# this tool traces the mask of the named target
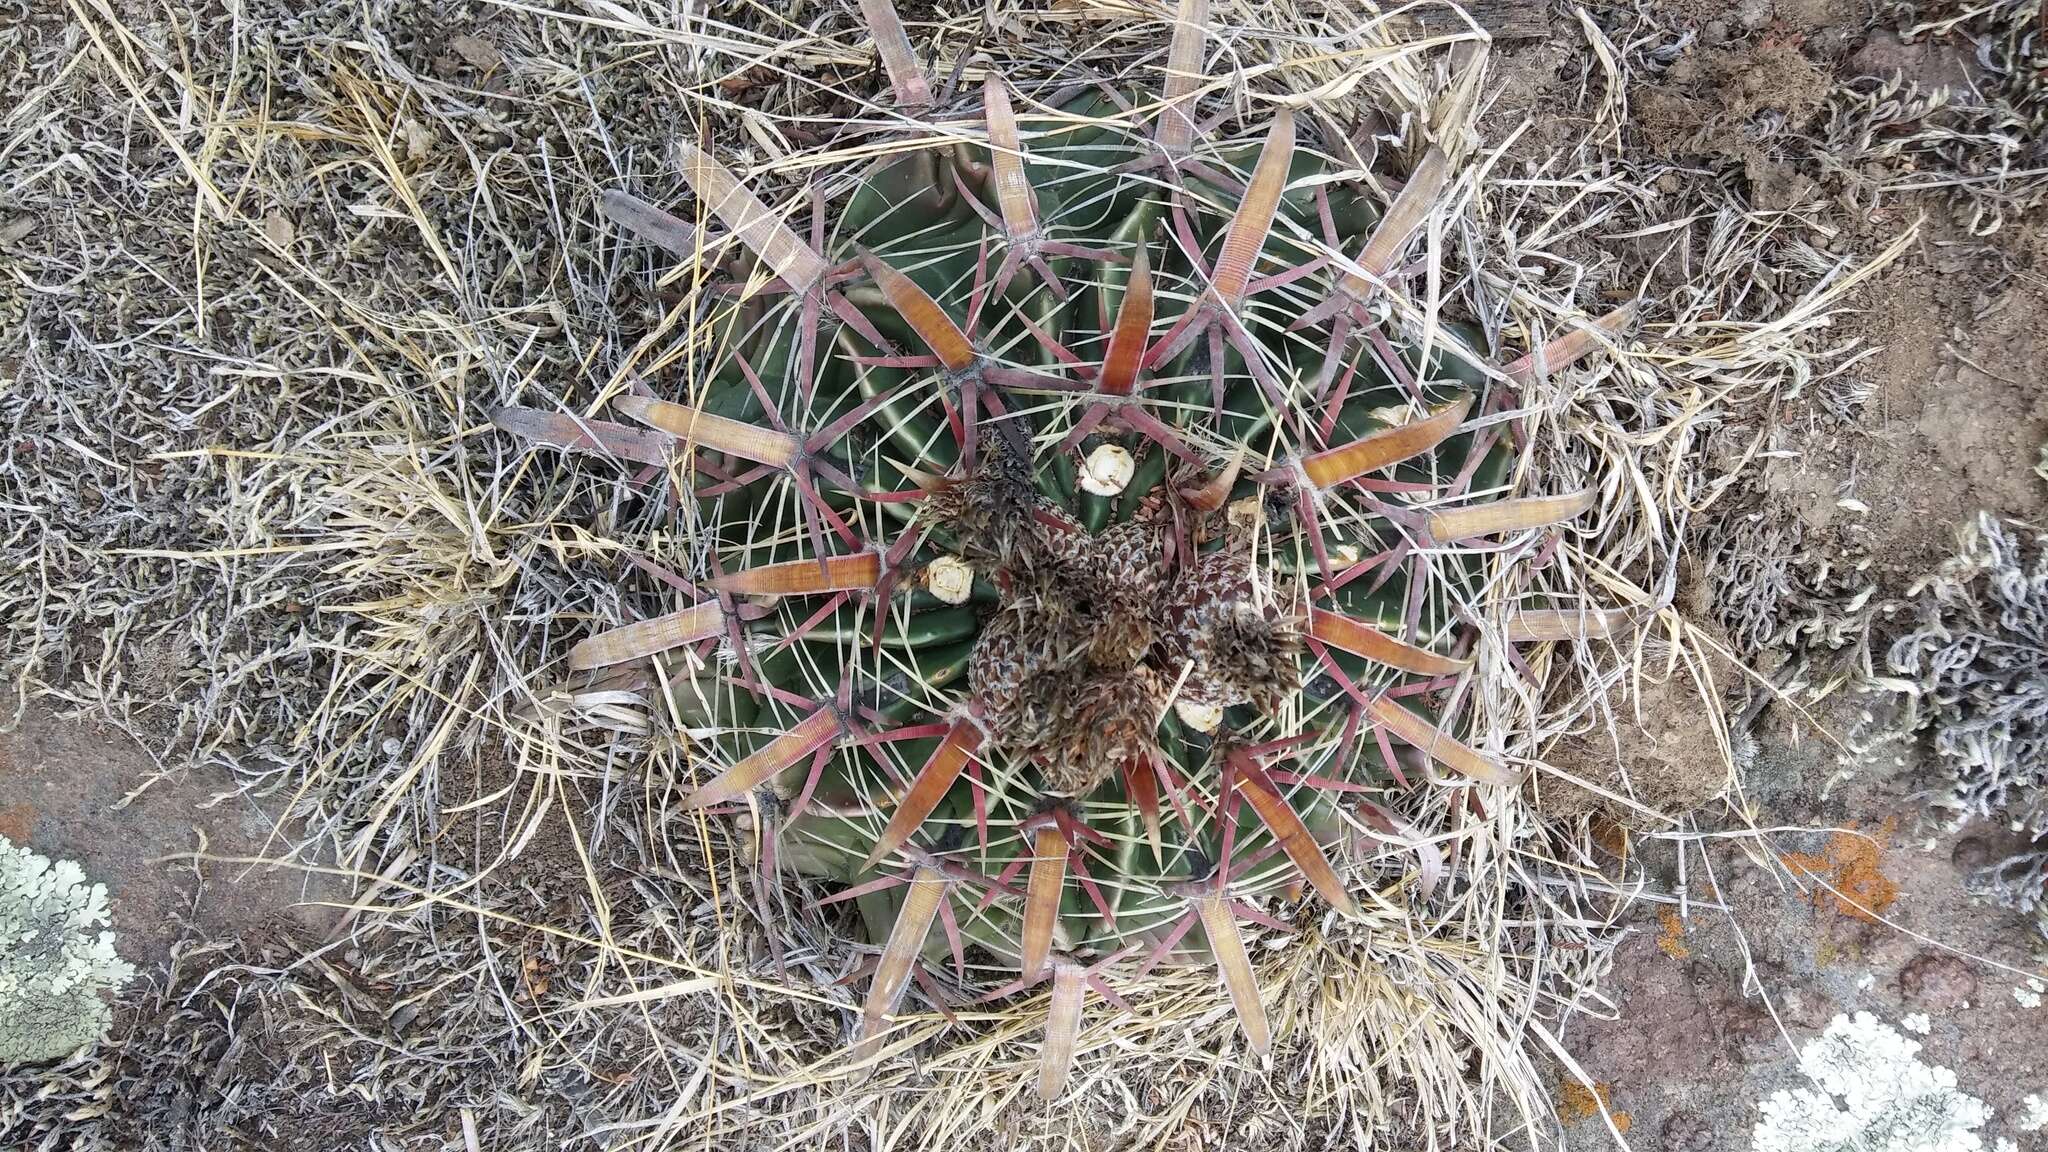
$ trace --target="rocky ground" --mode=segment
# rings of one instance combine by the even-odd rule
[[[1997,830],[1952,831],[1927,817],[1925,769],[1914,760],[1836,780],[1838,753],[1805,724],[1765,719],[1752,777],[1764,824],[1778,828],[1768,842],[1739,835],[1686,841],[1687,868],[1681,876],[1675,841],[1644,843],[1641,877],[1655,891],[1686,891],[1697,903],[1685,909],[1667,903],[1640,918],[1613,958],[1612,1005],[1579,1021],[1568,1042],[1617,1115],[1626,1115],[1633,1147],[1688,1152],[1749,1148],[1761,1103],[1780,1091],[1809,1087],[1795,1053],[1839,1015],[1865,1012],[1922,1046],[1921,1061],[1954,1071],[1956,1088],[1990,1106],[1993,1119],[1979,1131],[1987,1150],[2001,1137],[2024,1149],[2044,1141],[2028,1098],[2048,1099],[2048,1014],[2030,977],[2043,972],[2032,920],[1967,894],[1967,870],[2009,846]],[[1611,1137],[1583,1101],[1570,1131],[1574,1148],[1611,1147]],[[1856,721],[1852,709],[1830,709],[1819,718],[1847,728]]]
[[[1995,85],[1970,38],[1863,28],[1864,4],[1783,1],[1674,5],[1670,18],[1699,36],[1665,73],[1629,93],[1646,147],[1746,179],[1756,203],[1805,214],[1823,251],[1869,258],[1917,220],[1922,230],[1912,249],[1856,297],[1857,312],[1838,323],[1843,344],[1869,353],[1825,384],[1813,405],[1790,411],[1753,508],[1770,530],[1744,535],[1718,559],[1748,548],[1791,558],[1793,597],[1810,595],[1811,625],[1757,646],[1756,666],[1769,673],[1797,647],[1820,669],[1866,642],[1881,662],[1890,617],[1882,610],[1952,550],[1956,525],[1979,509],[2041,522],[2048,489],[2032,469],[2048,426],[2048,395],[2039,370],[2048,294],[2048,228],[2039,218],[1997,217],[1999,206],[1949,187],[1869,196],[1870,188],[1928,183],[1914,162],[1824,150],[1844,108],[1842,91],[1947,90],[1960,106],[1985,100]],[[1838,1016],[1866,1012],[1920,1046],[1922,1062],[1954,1071],[1956,1089],[1990,1106],[1982,1147],[2048,1148],[2048,1011],[2038,1006],[2044,954],[2031,920],[1969,894],[1967,872],[2016,848],[2000,827],[1951,828],[1926,807],[1941,781],[1917,748],[1845,762],[1839,743],[1869,726],[1863,710],[1886,704],[1839,690],[1804,715],[1775,703],[1759,713],[1747,800],[1755,827],[1785,830],[1761,840],[1719,803],[1695,815],[1702,838],[1639,841],[1638,875],[1649,888],[1711,904],[1649,906],[1613,959],[1612,1000],[1573,1026],[1569,1042],[1635,1147],[1690,1152],[1750,1148],[1762,1101],[1810,1085],[1794,1054]],[[1514,51],[1524,83],[1567,74],[1574,45],[1562,35]],[[1593,1099],[1572,1082],[1565,1093],[1575,1148],[1613,1146]],[[1799,879],[1814,872],[1869,900],[1884,922]],[[1716,605],[1731,628],[1741,620],[1723,585]],[[1826,685],[1831,675],[1815,670],[1799,680]],[[1787,130],[1758,140],[1759,122]],[[1976,1147],[1908,1141],[1895,1147]],[[2037,141],[2022,163],[2041,164]]]

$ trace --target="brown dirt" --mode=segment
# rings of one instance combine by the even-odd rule
[[[1838,198],[1842,181],[1800,158],[1793,135],[1814,130],[1831,87],[1856,76],[1898,76],[1928,89],[1945,87],[1967,95],[1977,76],[1972,47],[1958,40],[1924,36],[1908,44],[1888,29],[1863,30],[1863,5],[1835,0],[1731,5],[1680,1],[1667,7],[1700,33],[1700,46],[1677,59],[1662,78],[1630,91],[1644,144],[1655,154],[1740,172],[1758,209],[1804,211],[1819,223],[1813,243],[1825,253],[1868,260],[1920,220],[1922,239],[1906,257],[1871,281],[1836,325],[1841,343],[1878,351],[1849,370],[1845,384],[1868,395],[1858,424],[1810,437],[1798,457],[1768,462],[1764,482],[1809,528],[1837,532],[1848,553],[1870,553],[1891,589],[1899,589],[1951,550],[1953,526],[1981,507],[2008,516],[2040,518],[2048,492],[2033,470],[2048,434],[2048,390],[2039,386],[2039,363],[2048,351],[2040,320],[2048,306],[2048,227],[2034,220],[1977,238],[1937,195],[1884,197],[1871,212],[1850,212]],[[1747,8],[1769,14],[1751,30],[1736,15]],[[1862,179],[1875,184],[1904,173],[1874,170]],[[1868,514],[1843,506],[1844,499],[1869,505]]]
[[[92,881],[106,884],[118,950],[142,972],[162,964],[182,934],[211,939],[258,931],[278,921],[321,932],[331,920],[331,911],[307,902],[333,898],[337,887],[330,878],[293,869],[166,860],[178,854],[201,852],[217,857],[276,856],[281,849],[271,837],[272,819],[236,793],[225,775],[201,768],[162,772],[131,739],[33,708],[13,731],[0,734],[0,834],[52,858],[76,860]]]
[[[1649,147],[1658,154],[1675,157],[1715,156],[1737,158],[1752,187],[1754,205],[1767,211],[1793,208],[1813,191],[1813,181],[1787,165],[1769,145],[1752,140],[1745,127],[1760,117],[1770,117],[1797,131],[1808,126],[1822,107],[1830,85],[1829,76],[1790,39],[1774,33],[1742,47],[1712,48],[1680,58],[1669,71],[1666,84],[1636,91],[1632,106]]]
[[[1839,436],[1817,437],[1798,458],[1770,461],[1764,481],[1812,529],[1835,532],[1849,551],[1871,554],[1889,591],[1899,591],[1953,550],[1954,527],[1981,508],[2008,517],[2040,520],[2048,490],[2033,469],[2048,433],[2048,391],[2039,386],[2039,363],[2048,350],[2040,319],[2048,309],[2048,270],[2041,226],[2031,225],[1993,244],[1967,238],[1938,205],[1930,205],[1923,240],[1905,260],[1880,274],[1858,299],[1859,311],[1838,323],[1842,337],[1879,350],[1853,370],[1855,383],[1869,393],[1860,423]],[[1874,224],[1857,243],[1866,256],[1896,234]],[[1894,210],[1886,220],[1902,227],[1912,216]],[[1856,511],[1843,500],[1861,501],[1870,511]]]
[[[1702,807],[1725,788],[1729,775],[1700,686],[1683,663],[1665,673],[1660,664],[1645,668],[1642,677],[1627,679],[1612,697],[1614,730],[1564,738],[1550,753],[1546,762],[1573,778],[1563,779],[1546,774],[1540,781],[1536,804],[1546,815],[1564,819],[1593,814],[1627,827],[1660,822],[1572,782],[1582,780],[1631,798],[1651,810],[1671,817]]]
[[[1847,333],[1884,346],[1868,372],[1875,390],[1868,409],[1867,438],[1825,445],[1812,458],[1818,484],[1835,483],[1856,492],[1871,507],[1867,535],[1880,560],[1905,577],[1926,570],[1953,548],[1953,526],[1979,507],[2007,516],[2040,519],[2045,488],[2032,470],[2048,428],[2048,390],[2040,387],[2039,366],[2047,351],[2040,320],[2048,311],[2048,283],[2037,263],[2041,232],[2035,231],[2030,251],[2013,254],[1976,245],[1946,249],[1942,240],[1923,248],[1923,257],[1882,277],[1868,294],[1869,312],[1851,323]],[[1989,267],[2014,254],[2033,267],[1999,278]]]

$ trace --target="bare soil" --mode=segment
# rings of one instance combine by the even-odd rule
[[[331,923],[333,912],[317,902],[335,899],[336,888],[323,874],[287,867],[201,861],[280,856],[272,818],[241,795],[224,775],[194,768],[161,770],[130,737],[36,708],[14,730],[0,734],[0,834],[52,858],[78,861],[90,879],[106,885],[119,950],[141,973],[163,968],[174,944],[184,937],[207,940],[258,934],[273,927],[321,934]]]
[[[1565,738],[1548,753],[1547,762],[1571,777],[1543,779],[1536,803],[1546,815],[1563,820],[1590,813],[1617,827],[1644,825],[1643,807],[1659,813],[1688,812],[1702,807],[1727,787],[1727,774],[1710,714],[1698,703],[1705,688],[1683,662],[1667,668],[1651,658],[1640,675],[1625,678],[1611,695],[1611,727]],[[1635,802],[1633,806],[1574,783],[1581,780]]]

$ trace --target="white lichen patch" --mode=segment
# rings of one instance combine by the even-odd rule
[[[2044,987],[2043,982],[2037,979],[2030,979],[2025,987],[2017,986],[2012,989],[2012,996],[2021,1007],[2031,1009],[2039,1008],[2043,1001],[2043,992],[2048,991],[2048,987]]]
[[[1924,1036],[1931,1032],[1931,1021],[1927,1013],[1911,1013],[1902,1018],[1900,1025],[1908,1031]]]
[[[1958,1090],[1954,1071],[1919,1061],[1919,1045],[1865,1011],[1853,1016],[1839,1015],[1800,1051],[1800,1069],[1816,1087],[1781,1090],[1760,1104],[1761,1117],[1753,1129],[1752,1152],[1980,1152],[1986,1146],[1978,1133],[1992,1114],[1983,1101]]]
[[[104,885],[89,884],[77,863],[49,859],[0,837],[0,1064],[48,1060],[66,1056],[103,1036],[112,1014],[101,993],[115,991],[133,975],[133,969],[115,953],[112,932],[94,930],[110,923]]]
[[[2020,1115],[2015,1122],[2022,1131],[2035,1132],[2048,1129],[2048,1099],[2039,1093],[2033,1093],[2023,1098]]]

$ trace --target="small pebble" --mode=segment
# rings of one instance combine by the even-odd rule
[[[1901,971],[1898,980],[1900,991],[1907,1000],[1925,1008],[1943,1009],[1966,1004],[1977,991],[1978,979],[1966,961],[1949,954],[1940,952],[1924,952],[1907,963]]]
[[[1676,1111],[1666,1119],[1660,1130],[1662,1145],[1668,1152],[1708,1152],[1722,1146],[1719,1139],[1720,1134],[1715,1125],[1699,1113],[1690,1111]]]
[[[1997,846],[1986,837],[1970,836],[1959,840],[1951,852],[1951,861],[1960,868],[1975,870],[1993,862],[1998,853]]]

